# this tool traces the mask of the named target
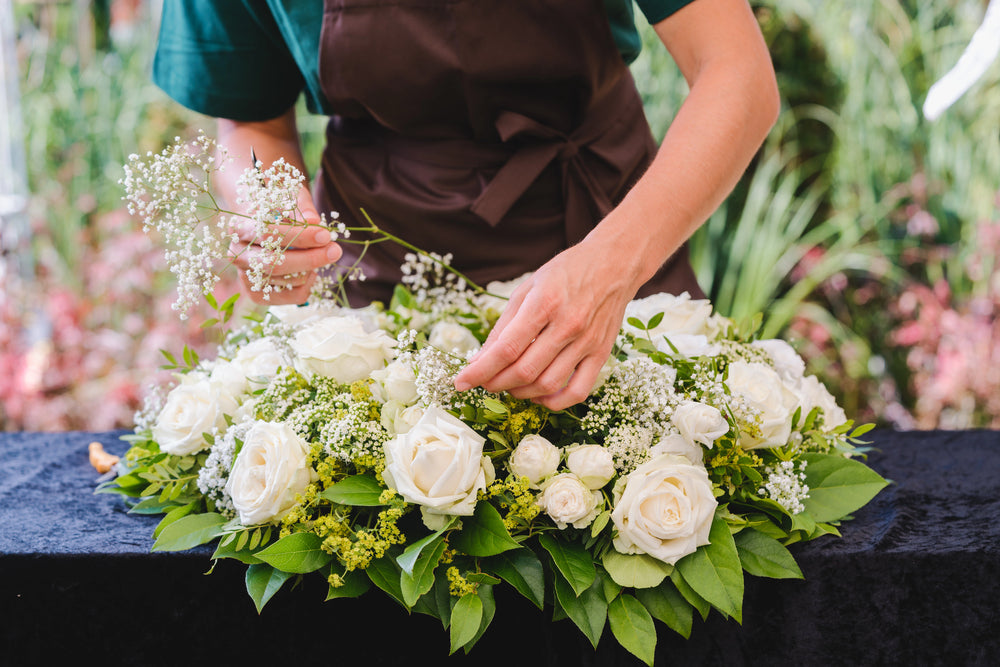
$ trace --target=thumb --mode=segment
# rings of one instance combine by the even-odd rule
[[[308,186],[304,184],[300,187],[297,203],[299,212],[304,222],[308,224],[319,225],[321,219],[314,203],[312,195]]]

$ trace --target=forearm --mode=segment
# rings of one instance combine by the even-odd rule
[[[677,26],[657,25],[657,31],[674,56],[691,86],[690,93],[673,121],[651,166],[621,203],[588,237],[615,255],[616,251],[636,258],[629,278],[635,290],[653,276],[663,263],[687,240],[731,192],[776,119],[780,103],[769,55],[761,38],[743,39],[724,34],[715,36],[721,43],[715,49],[686,50],[686,41],[676,39]],[[747,8],[736,29],[749,31],[752,15]]]

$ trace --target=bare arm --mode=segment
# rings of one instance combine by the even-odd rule
[[[691,91],[670,127],[651,166],[621,203],[583,241],[547,262],[514,294],[482,351],[455,380],[458,390],[480,385],[491,391],[509,391],[518,398],[530,398],[552,409],[562,409],[585,399],[610,352],[622,321],[625,306],[638,290],[711,214],[731,191],[776,119],[780,103],[769,54],[747,0],[698,0],[654,26],[688,82]],[[621,257],[634,258],[624,265]]]
[[[286,113],[274,119],[260,122],[241,122],[225,119],[217,119],[217,139],[236,160],[236,164],[220,173],[218,181],[221,195],[232,206],[237,198],[237,181],[244,168],[250,165],[251,146],[258,160],[267,166],[280,157],[306,174],[293,108]],[[329,232],[322,229],[308,229],[304,231],[299,227],[282,227],[286,239],[293,240],[293,248],[285,252],[285,261],[275,269],[271,279],[274,284],[288,285],[291,289],[271,293],[267,304],[303,303],[307,298],[317,269],[339,259],[342,249],[332,241]],[[246,277],[247,253],[254,252],[251,232],[243,229],[240,233],[242,242],[233,245],[232,251],[246,291],[255,302],[265,303],[260,292],[251,291]],[[299,208],[306,223],[319,224],[320,217],[313,204],[307,181],[299,195]]]

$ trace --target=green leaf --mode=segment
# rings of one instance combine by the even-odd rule
[[[802,458],[807,464],[805,470],[806,482],[809,487],[809,496],[804,502],[806,511],[816,522],[827,522],[842,519],[866,504],[889,483],[866,465],[858,461],[838,455],[807,453]]]
[[[654,618],[659,620],[686,639],[690,637],[693,624],[693,615],[694,609],[671,583],[665,583],[655,588],[636,590],[636,596]]]
[[[512,549],[520,548],[519,544],[513,540],[498,511],[489,502],[480,502],[477,506],[473,517],[462,517],[462,530],[452,535],[450,542],[452,547],[463,553],[471,556],[484,557],[493,556]]]
[[[747,528],[736,534],[734,539],[743,568],[748,573],[755,576],[775,578],[803,578],[801,571],[790,552],[777,540],[751,528]]]
[[[237,547],[235,539],[223,539],[211,557],[215,560],[222,558],[232,558],[249,565],[263,563],[249,550],[242,550]],[[236,535],[230,532],[230,538]]]
[[[245,578],[247,590],[252,599],[259,614],[267,602],[281,587],[288,578],[292,576],[291,573],[280,571],[266,564],[253,564],[248,567]]]
[[[596,648],[602,635],[605,622],[607,618],[608,604],[603,591],[603,587],[600,581],[594,581],[592,585],[581,593],[577,593],[565,578],[557,574],[554,583],[555,595],[558,605],[591,642],[592,646]]]
[[[488,585],[480,585],[477,589],[477,595],[482,603],[483,607],[483,611],[479,629],[473,639],[465,644],[464,650],[467,654],[478,640],[484,635],[495,615],[496,607],[492,586]]]
[[[493,573],[507,582],[540,609],[544,607],[544,594],[545,590],[544,569],[537,556],[529,549],[525,548],[506,552],[493,557],[484,562],[483,566],[486,571]]]
[[[508,408],[501,402],[491,397],[487,396],[483,398],[483,404],[486,409],[496,414],[505,414],[508,412]]]
[[[404,573],[412,573],[414,566],[425,547],[437,541],[441,541],[445,532],[450,529],[458,521],[457,517],[451,517],[444,527],[435,532],[408,546],[397,559],[397,561]]]
[[[462,596],[452,610],[450,629],[450,654],[454,654],[457,650],[474,639],[478,632],[482,621],[483,613],[483,602],[476,593],[469,593]]]
[[[382,558],[372,561],[365,571],[372,583],[392,597],[406,608],[401,588],[401,570],[393,555],[387,555]]]
[[[182,517],[164,528],[160,533],[152,547],[152,551],[183,551],[208,542],[222,534],[222,527],[228,520],[219,513],[201,513]]]
[[[176,506],[165,514],[163,518],[154,530],[154,537],[158,537],[159,535],[166,527],[180,519],[191,514],[199,505],[199,501],[194,501],[186,505],[180,506]]]
[[[621,645],[630,652],[648,665],[652,666],[655,654],[656,638],[656,630],[651,616],[644,606],[634,597],[630,595],[621,595],[608,606],[608,619],[612,632]]]
[[[645,327],[648,331],[656,328],[662,321],[664,316],[664,312],[659,312],[652,317],[648,322]]]
[[[646,329],[646,325],[640,320],[634,316],[630,316],[626,320],[628,324],[637,329],[644,330]]]
[[[350,506],[380,506],[386,504],[379,501],[384,489],[373,476],[365,475],[354,475],[334,484],[326,489],[320,494],[322,498],[338,504]]]
[[[581,545],[560,540],[548,534],[541,534],[539,538],[539,543],[552,557],[556,567],[570,585],[577,595],[581,594],[593,584],[596,577],[596,570],[591,554]]]
[[[673,566],[645,554],[623,554],[613,549],[609,549],[603,557],[602,564],[614,581],[621,586],[635,588],[649,588],[658,586],[668,577],[673,570]]]
[[[709,613],[711,609],[711,604],[693,590],[680,574],[679,570],[676,567],[674,571],[671,575],[671,580],[674,585],[685,601],[687,601],[699,614],[703,620],[707,619]]]
[[[370,586],[370,580],[362,570],[354,570],[342,574],[343,585],[337,587],[329,586],[326,598],[327,601],[340,598],[355,598],[360,596],[369,590]]]
[[[722,612],[741,622],[744,585],[742,568],[734,540],[725,521],[717,517],[713,522],[709,538],[711,542],[678,561],[676,568],[686,582],[696,593]]]
[[[332,556],[321,550],[322,539],[314,533],[301,532],[290,534],[256,553],[256,557],[281,571],[300,574],[315,571],[332,560]]]
[[[438,537],[431,547],[423,550],[409,572],[403,566],[401,574],[401,591],[404,602],[408,607],[412,607],[422,595],[430,591],[433,586],[435,579],[434,571],[441,559],[447,546],[442,535]],[[406,554],[405,553],[396,560],[400,562]]]

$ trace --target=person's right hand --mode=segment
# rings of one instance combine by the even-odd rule
[[[268,305],[301,304],[308,299],[312,285],[316,278],[316,270],[336,261],[341,257],[342,251],[339,245],[331,240],[331,233],[320,225],[320,218],[308,189],[304,185],[300,191],[298,205],[302,218],[295,224],[274,225],[273,231],[281,236],[282,243],[286,248],[283,261],[272,269],[269,282],[275,287],[266,299],[263,292],[252,290],[250,281],[246,273],[252,256],[261,252],[250,223],[237,225],[238,242],[231,244],[230,249],[233,264],[238,268],[244,291],[255,303]]]

